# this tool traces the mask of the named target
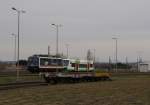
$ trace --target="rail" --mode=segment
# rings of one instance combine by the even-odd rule
[[[4,90],[13,89],[20,88],[29,87],[40,86],[49,85],[47,83],[39,81],[31,81],[29,82],[20,82],[5,84],[0,84],[0,90]]]

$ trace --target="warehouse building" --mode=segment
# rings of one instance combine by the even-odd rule
[[[144,61],[146,62],[139,63],[139,67],[138,68],[140,72],[150,72],[150,61]]]

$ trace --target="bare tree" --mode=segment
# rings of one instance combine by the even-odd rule
[[[93,56],[91,51],[92,50],[88,49],[87,54],[87,60],[93,60]]]

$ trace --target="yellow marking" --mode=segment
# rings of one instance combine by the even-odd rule
[[[95,76],[98,77],[110,77],[110,74],[108,73],[95,73]]]

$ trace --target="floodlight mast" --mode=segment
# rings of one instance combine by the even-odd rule
[[[23,10],[19,10],[14,7],[12,7],[12,11],[13,10],[17,12],[18,20],[17,24],[18,26],[18,49],[17,53],[18,51],[17,56],[17,68],[18,66],[17,73],[17,80],[19,80],[19,64],[20,50],[20,15],[21,13],[25,13],[25,11]]]
[[[15,41],[14,42],[15,46],[14,44],[14,60],[16,64],[16,46],[17,42],[16,44],[17,35],[13,33],[11,35],[13,36]]]
[[[118,45],[116,44],[118,44],[117,40],[119,39],[115,37],[111,38],[114,40],[115,40],[116,46],[115,50],[116,49],[115,61],[116,65],[116,71],[115,69],[116,73],[118,70],[118,66],[117,68],[118,64],[117,66],[118,60],[118,47],[117,49]]]
[[[59,35],[58,37],[59,33],[59,27],[63,27],[62,26],[61,24],[50,24],[56,27],[56,57],[59,53],[59,41],[58,39]]]

